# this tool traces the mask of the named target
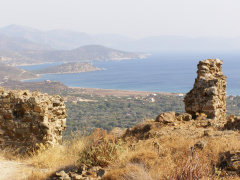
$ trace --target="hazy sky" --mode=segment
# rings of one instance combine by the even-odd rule
[[[65,29],[74,30],[91,34],[106,33],[116,33],[133,37],[141,37],[161,35],[177,35],[195,37],[211,36],[226,37],[235,37],[240,36],[240,0],[0,0],[0,27],[6,26],[12,24],[16,24],[30,27],[42,30],[61,29]]]

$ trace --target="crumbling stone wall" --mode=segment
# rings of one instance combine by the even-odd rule
[[[26,91],[4,91],[4,89],[0,87],[0,145],[3,147],[9,146],[20,147],[31,147],[38,143],[47,143],[52,145],[56,144],[61,143],[62,139],[62,133],[66,128],[66,110],[63,98],[57,95],[55,96],[51,96],[47,94],[43,94],[37,91],[32,92]]]
[[[203,61],[200,61],[198,65],[198,69],[197,73],[198,75],[196,79],[192,90],[188,93],[184,99],[186,112],[190,114],[195,118],[199,116],[205,116],[212,119],[226,119],[226,76],[223,75],[222,70],[222,66],[223,62],[218,59],[208,59]]]

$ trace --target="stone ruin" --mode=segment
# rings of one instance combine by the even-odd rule
[[[0,146],[4,148],[9,146],[14,147],[20,148],[27,147],[33,147],[37,144],[43,143],[44,144],[54,145],[62,142],[62,133],[66,128],[66,110],[63,98],[57,95],[55,96],[51,96],[47,94],[43,94],[37,91],[32,92],[26,91],[6,91],[0,86]]]
[[[223,75],[222,70],[222,66],[223,62],[218,59],[208,59],[206,60],[200,61],[198,65],[198,69],[197,73],[198,75],[196,79],[192,91],[188,92],[184,99],[186,112],[190,114],[195,118],[202,116],[206,118],[214,119],[218,120],[222,120],[226,119],[226,76]]]

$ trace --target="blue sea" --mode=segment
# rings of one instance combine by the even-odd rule
[[[108,89],[129,90],[163,92],[186,93],[192,89],[195,79],[197,76],[197,65],[199,61],[209,58],[218,58],[224,61],[223,72],[227,77],[227,95],[240,95],[240,54],[232,53],[217,53],[154,53],[145,59],[138,59],[115,61],[109,61],[93,62],[94,66],[107,69],[104,71],[99,71],[83,73],[69,74],[50,74],[42,75],[41,78],[27,81],[43,81],[47,80],[60,81],[66,85],[73,87],[82,87]],[[57,65],[61,64],[61,62],[56,63],[48,63],[39,65],[27,66],[18,67],[28,70],[35,70]]]

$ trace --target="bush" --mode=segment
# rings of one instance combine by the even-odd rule
[[[102,130],[98,127],[93,133],[92,135],[88,137],[88,143],[81,153],[79,155],[79,162],[88,166],[101,166],[103,167],[108,165],[112,162],[118,158],[118,156],[122,149],[121,143],[117,141],[113,135],[108,135],[106,130]]]

